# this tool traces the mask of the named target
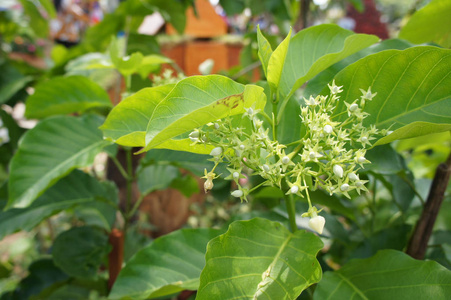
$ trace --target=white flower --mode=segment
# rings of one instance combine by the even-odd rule
[[[288,156],[284,156],[282,159],[282,163],[286,165],[287,164],[289,164],[291,160],[290,159]]]
[[[299,187],[295,185],[293,185],[290,190],[290,193],[295,194],[299,191]]]
[[[210,153],[211,156],[217,156],[221,154],[223,150],[222,149],[221,147],[217,147],[213,149]]]
[[[361,156],[357,158],[357,162],[360,163],[364,163],[366,160],[366,158],[362,156]]]
[[[239,190],[236,190],[234,191],[230,194],[234,197],[239,198],[243,196],[243,191]]]
[[[331,125],[325,125],[323,128],[324,132],[326,132],[328,134],[332,133],[333,129]]]
[[[356,174],[351,172],[351,173],[348,174],[348,178],[351,180],[355,181],[359,180],[359,178]]]
[[[344,172],[342,167],[339,165],[334,165],[333,167],[333,171],[336,176],[340,178],[344,177],[343,176],[343,172]]]
[[[349,184],[345,184],[347,183],[343,184],[342,184],[340,188],[342,192],[344,192],[348,191],[349,187]]]
[[[324,228],[325,222],[325,218],[321,216],[315,216],[309,220],[308,224],[311,229],[319,234],[322,234]]]
[[[354,103],[355,104],[351,104],[349,107],[349,111],[353,112],[357,110],[358,108],[358,104]]]

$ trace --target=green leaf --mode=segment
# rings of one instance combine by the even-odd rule
[[[76,113],[81,113],[95,107],[111,107],[112,105],[108,95],[101,87],[87,78],[82,76],[71,76],[69,77],[56,77],[37,86],[34,94],[27,99],[26,114],[26,118],[36,118],[40,119],[54,115]]]
[[[270,58],[273,52],[273,51],[269,42],[264,36],[261,32],[259,25],[257,28],[258,52],[258,56],[262,64],[262,66],[265,76],[267,76],[267,71]]]
[[[364,121],[364,125],[374,125],[379,128],[389,128],[393,130],[401,128],[391,139],[390,135],[379,143],[391,141],[395,138],[404,138],[418,136],[425,133],[431,133],[437,130],[448,130],[451,123],[451,73],[448,68],[451,63],[451,50],[447,50],[429,46],[427,47],[415,47],[404,50],[387,50],[364,58],[349,66],[336,75],[335,80],[338,85],[343,85],[344,93],[341,98],[350,103],[362,95],[361,89],[367,90],[371,86],[371,91],[377,93],[373,100],[366,103],[365,111],[370,114]],[[336,109],[334,119],[343,119],[347,116],[344,101],[340,101]]]
[[[92,115],[88,115],[82,118],[63,116],[49,118],[39,123],[32,129],[25,133],[17,151],[11,162],[10,168],[8,208],[17,207],[27,207],[48,188],[75,168],[84,167],[92,164],[95,157],[104,147],[111,143],[103,140],[101,132],[97,129],[102,119]]]
[[[107,139],[111,140],[120,145],[134,147],[145,147],[145,135],[149,121],[159,101],[165,98],[175,85],[170,84],[161,86],[142,89],[142,90],[123,100],[117,105],[112,110],[109,114],[104,123],[100,128]]]
[[[0,213],[0,239],[9,234],[22,230],[29,231],[45,219],[63,210],[68,209],[76,205],[81,204],[85,207],[92,207],[93,201],[101,201],[105,203],[117,202],[117,192],[115,188],[110,185],[100,182],[94,178],[80,171],[75,171],[57,182],[54,186],[50,188],[27,208],[14,208]]]
[[[177,151],[162,149],[154,149],[147,152],[146,155],[140,162],[143,166],[150,164],[156,163],[163,164],[170,164],[187,170],[193,173],[198,176],[204,176],[204,169],[211,170],[214,166],[214,162],[208,160],[212,156],[193,153],[182,151]],[[225,173],[227,169],[223,168],[221,163],[217,168],[218,172],[216,173]]]
[[[174,179],[176,179],[180,174],[178,168],[170,165],[149,165],[143,168],[140,168],[137,174],[137,181],[138,187],[142,195],[148,194],[156,190],[168,188]]]
[[[321,93],[321,92],[329,82],[331,82],[337,73],[349,65],[371,54],[377,53],[386,50],[394,49],[397,50],[403,50],[408,48],[414,46],[414,45],[406,41],[398,39],[387,39],[389,40],[384,40],[379,43],[373,45],[359,51],[336,63],[320,73],[308,82],[303,94],[307,98],[311,95],[317,95]]]
[[[142,60],[140,65],[138,66],[137,71],[141,77],[141,78],[145,79],[150,73],[154,73],[155,72],[159,69],[162,64],[169,64],[173,62],[172,60],[166,57],[159,55],[154,54],[150,55],[144,56]]]
[[[76,227],[64,232],[57,236],[52,248],[52,254],[55,265],[62,269],[65,273],[73,277],[90,278],[96,277],[98,269],[107,253],[109,252],[108,241],[108,235],[99,229],[93,227],[85,226],[83,227]]]
[[[395,130],[390,134],[378,140],[374,145],[380,145],[389,143],[396,140],[403,139],[414,138],[420,136],[449,131],[451,131],[451,124],[437,124],[426,122],[413,122],[408,125]]]
[[[197,289],[199,282],[199,277],[205,264],[205,254],[207,243],[222,232],[215,229],[182,229],[156,239],[152,244],[140,250],[127,264],[120,273],[115,283],[109,296],[109,299],[144,299],[160,297],[178,292],[185,289],[193,290]]]
[[[291,28],[287,36],[277,47],[271,55],[268,62],[267,69],[267,80],[271,88],[274,92],[278,91],[280,82],[282,77],[282,72],[284,68],[289,47],[291,38],[292,29]],[[268,46],[270,45],[266,40]],[[268,50],[265,51],[268,52]],[[260,51],[259,54],[260,57]]]
[[[146,147],[141,151],[147,151],[179,135],[209,123],[228,116],[244,113],[244,108],[253,107],[256,109],[263,109],[266,98],[262,88],[254,85],[241,85],[226,77],[215,75],[209,75],[207,76],[193,76],[180,81],[164,99],[152,99],[155,104],[155,108],[151,115],[147,129],[146,136]]]
[[[24,11],[28,18],[29,22],[29,28],[33,31],[35,35],[42,38],[46,38],[49,32],[49,28],[47,20],[43,17],[34,2],[26,0],[20,0],[21,5],[22,4]]]
[[[285,61],[280,82],[280,90],[283,96],[288,98],[308,80],[335,63],[358,51],[367,47],[377,42],[379,38],[373,35],[355,34],[350,31],[343,29],[336,25],[329,24],[325,24],[308,28],[297,33],[291,40],[287,55]]]
[[[451,18],[449,17],[451,14],[451,2],[447,0],[433,0],[427,5],[415,13],[401,30],[399,34],[400,38],[405,39],[414,43],[419,44],[429,42],[434,42],[446,48],[451,47]]]
[[[200,284],[196,300],[209,299],[236,299],[240,298],[249,299],[295,299],[305,289],[312,284],[318,282],[321,278],[321,268],[315,256],[324,245],[316,235],[302,231],[291,233],[279,223],[258,218],[247,221],[238,221],[231,224],[227,232],[209,242],[206,255],[206,265],[201,275]]]
[[[200,191],[199,184],[196,178],[188,174],[182,177],[180,176],[174,179],[170,186],[172,188],[176,189],[181,192],[184,196],[188,198],[192,196],[193,194],[201,192]]]
[[[393,250],[384,250],[379,252],[373,257],[366,259],[359,259],[353,260],[343,266],[340,270],[333,272],[326,272],[317,287],[314,294],[314,299],[370,299],[374,300],[391,299],[446,299],[451,293],[451,272],[437,263],[432,261],[422,261],[416,260],[401,252]]]
[[[25,76],[17,69],[9,63],[5,62],[0,64],[0,67],[2,71],[0,74],[0,104],[6,103],[9,100],[18,92],[26,86],[29,82],[33,80],[33,76]]]

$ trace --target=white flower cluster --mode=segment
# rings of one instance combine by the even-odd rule
[[[303,215],[310,218],[310,227],[318,233],[322,232],[325,221],[323,217],[316,215],[320,212],[311,205],[307,189],[323,188],[331,194],[342,194],[349,198],[349,192],[353,190],[359,192],[367,190],[364,185],[367,180],[361,180],[357,172],[364,164],[369,162],[365,157],[366,149],[377,134],[388,134],[386,130],[379,131],[373,125],[368,128],[363,125],[363,121],[368,115],[364,110],[365,104],[377,95],[370,90],[361,90],[362,96],[351,103],[344,102],[347,109],[343,114],[333,114],[337,104],[340,100],[341,86],[336,86],[334,82],[329,86],[330,95],[304,98],[305,105],[301,105],[301,113],[303,138],[290,144],[296,147],[286,154],[287,146],[269,137],[269,130],[264,128],[263,123],[258,116],[259,111],[252,108],[247,108],[242,118],[248,119],[249,126],[237,127],[243,121],[236,118],[227,118],[208,125],[206,130],[195,129],[189,136],[193,143],[209,144],[215,147],[211,152],[215,166],[210,172],[205,171],[205,191],[212,189],[214,179],[218,177],[213,171],[220,162],[228,162],[229,175],[225,178],[236,182],[238,189],[232,192],[232,196],[245,200],[248,194],[260,186],[248,189],[239,182],[247,176],[258,175],[265,179],[262,184],[280,188],[287,195],[307,196],[309,203],[309,211]],[[341,121],[336,118],[347,113],[347,118]]]

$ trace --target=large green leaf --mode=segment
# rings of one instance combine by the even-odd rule
[[[149,165],[139,169],[137,173],[137,183],[141,194],[145,195],[159,189],[164,189],[169,187],[173,181],[175,179],[180,176],[179,168],[169,165]]]
[[[371,54],[377,53],[386,50],[394,49],[397,50],[403,50],[408,48],[414,46],[414,45],[404,40],[396,39],[387,39],[389,40],[384,40],[367,48],[361,50],[336,63],[328,68],[317,75],[312,79],[308,81],[307,85],[304,91],[303,90],[304,97],[308,98],[311,95],[316,95],[320,94],[324,87],[330,82],[331,82],[337,73],[349,65]]]
[[[27,99],[26,112],[26,117],[39,119],[54,115],[74,113],[81,113],[91,108],[98,107],[111,107],[112,105],[108,95],[101,87],[87,78],[82,76],[71,76],[69,77],[56,77],[37,86],[34,94]]]
[[[315,256],[324,245],[316,235],[303,231],[298,231],[291,233],[279,223],[264,219],[256,218],[249,221],[239,221],[232,223],[226,233],[214,239],[208,244],[206,256],[206,265],[201,275],[197,299],[222,299],[295,299],[306,288],[321,279],[321,268]]]
[[[326,272],[317,287],[314,294],[314,299],[338,299],[370,299],[374,300],[391,299],[405,300],[414,299],[447,299],[451,293],[451,272],[437,263],[432,261],[422,261],[416,260],[401,252],[393,250],[384,250],[379,252],[373,257],[366,259],[356,259],[343,266],[340,270],[333,272]]]
[[[147,152],[145,157],[140,161],[141,166],[145,166],[147,165],[156,163],[161,164],[170,164],[187,170],[193,173],[198,176],[204,176],[204,169],[211,170],[214,166],[214,162],[208,160],[212,156],[193,153],[182,151],[177,151],[162,149],[154,149]],[[223,164],[219,164],[215,170],[220,174],[226,174],[227,171]]]
[[[145,135],[148,123],[156,106],[160,100],[165,98],[169,92],[173,89],[174,85],[169,83],[169,85],[157,86],[159,87],[146,88],[121,101],[109,114],[105,122],[100,128],[106,138],[111,140],[120,145],[134,147],[145,147]]]
[[[281,80],[283,68],[284,68],[286,58],[290,43],[291,37],[291,28],[287,36],[277,47],[271,55],[268,62],[266,76],[267,74],[267,80],[270,86],[273,91],[278,91],[279,85]],[[269,46],[269,43],[266,44]]]
[[[451,51],[434,47],[415,47],[404,50],[387,50],[364,58],[349,66],[337,74],[335,80],[338,85],[343,85],[344,92],[342,98],[349,102],[359,99],[362,94],[361,90],[370,87],[372,92],[378,92],[372,101],[367,101],[365,109],[370,115],[363,122],[367,125],[373,124],[379,128],[401,129],[392,133],[393,137],[387,136],[382,142],[389,142],[394,139],[418,136],[425,133],[430,133],[442,130],[448,130],[451,123],[451,72],[449,68],[451,64]],[[340,101],[336,109],[336,119],[344,119],[347,115],[344,101]]]
[[[0,239],[7,235],[20,230],[24,230],[29,231],[37,225],[43,220],[61,211],[82,203],[84,207],[90,207],[94,201],[101,201],[105,203],[116,203],[117,194],[116,190],[111,191],[111,186],[100,182],[94,178],[80,171],[75,171],[70,174],[59,181],[28,207],[24,208],[14,208],[0,213]]]
[[[280,90],[283,96],[291,95],[308,80],[335,63],[350,55],[375,43],[379,40],[375,35],[355,34],[336,25],[329,24],[325,24],[308,28],[299,32],[291,39],[288,51],[283,68],[282,75],[280,82]]]
[[[8,62],[0,63],[1,72],[0,75],[0,104],[6,103],[9,100],[18,92],[28,84],[29,82],[33,80],[33,76],[25,76],[16,68]]]
[[[25,133],[17,151],[11,162],[10,168],[8,208],[17,207],[27,207],[48,188],[75,168],[89,166],[93,161],[95,156],[106,146],[111,143],[104,140],[98,127],[103,119],[89,114],[82,118],[63,116],[49,118],[41,122],[34,128]]]
[[[250,85],[245,86],[235,82],[229,78],[217,75],[209,75],[207,76],[193,76],[180,81],[164,99],[153,99],[155,106],[150,118],[146,134],[146,146],[142,151],[147,151],[179,135],[209,123],[228,116],[243,113],[245,108],[254,107],[254,109],[263,109],[266,101],[266,97],[261,87]]]
[[[207,243],[222,232],[214,229],[182,229],[156,239],[152,244],[140,250],[127,264],[120,273],[115,283],[109,296],[109,299],[144,299],[160,297],[178,292],[185,289],[193,290],[197,289],[199,282],[199,277],[205,264],[205,254]]]
[[[102,230],[87,226],[75,227],[58,235],[54,242],[52,249],[53,258],[55,265],[62,269],[65,273],[71,276],[85,278],[92,278],[96,277],[98,269],[107,253],[109,252],[108,245],[108,235],[104,232]]]
[[[257,31],[258,51],[258,56],[262,64],[262,66],[265,76],[267,76],[268,63],[273,52],[271,45],[261,32],[260,28],[258,26]]]
[[[440,45],[447,48],[451,47],[451,2],[448,0],[433,0],[427,5],[415,13],[401,30],[399,34],[400,38],[405,39],[417,44],[429,42],[435,42]]]

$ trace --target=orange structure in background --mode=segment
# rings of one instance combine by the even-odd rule
[[[166,56],[174,60],[181,68],[187,76],[200,75],[198,68],[201,63],[208,59],[214,59],[214,65],[212,73],[216,73],[219,71],[229,69],[234,66],[239,64],[239,53],[243,45],[229,44],[212,39],[227,34],[227,25],[225,20],[215,12],[215,10],[208,0],[196,0],[196,9],[199,17],[196,17],[192,8],[187,9],[187,21],[184,34],[192,38],[193,40],[176,44],[172,44],[162,45],[162,53]],[[169,34],[176,34],[175,29],[169,24],[165,30]]]

